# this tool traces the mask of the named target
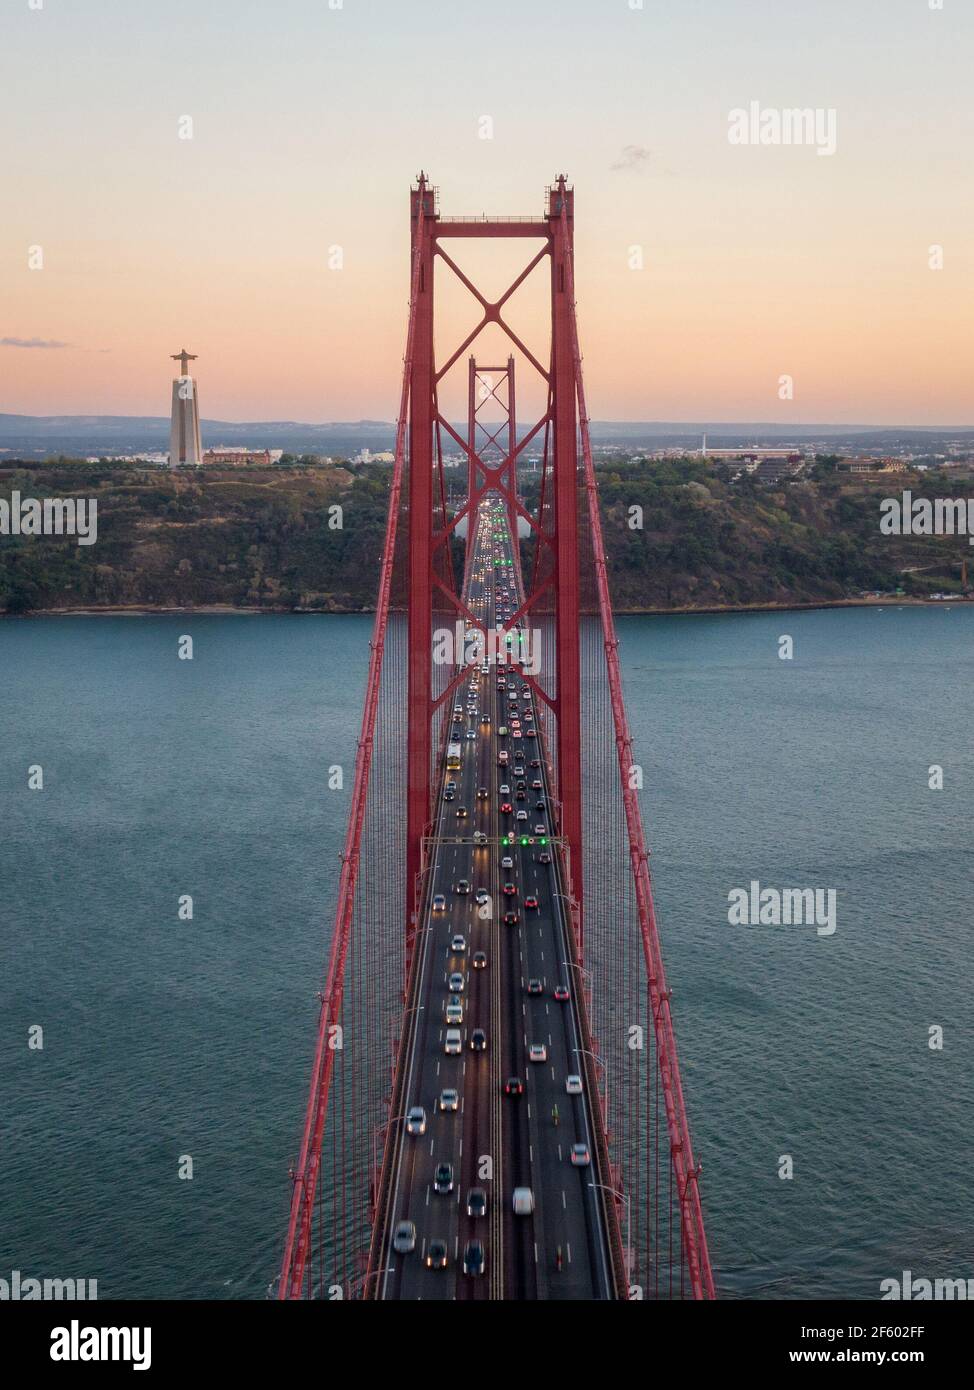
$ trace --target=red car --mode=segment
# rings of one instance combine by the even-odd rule
[[[501,813],[507,814],[511,814],[513,810],[512,804],[508,802],[501,803],[500,809]]]
[[[506,896],[513,896],[517,895],[517,886],[512,882],[508,882],[504,884],[503,891]]]
[[[524,903],[526,909],[538,909],[539,905],[537,897],[533,895],[530,895],[525,898]]]
[[[556,1001],[563,1002],[569,1001],[569,989],[567,985],[563,984],[559,984],[554,989],[553,994]]]
[[[504,916],[503,921],[506,926],[512,926],[517,925],[519,918],[517,911],[509,911]]]
[[[523,1080],[516,1076],[512,1076],[506,1081],[504,1089],[506,1094],[512,1096],[519,1096],[523,1094],[524,1090]]]

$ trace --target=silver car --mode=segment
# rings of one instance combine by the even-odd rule
[[[406,1254],[414,1251],[416,1244],[416,1226],[411,1220],[403,1220],[398,1223],[394,1234],[393,1247],[394,1251],[399,1254]]]

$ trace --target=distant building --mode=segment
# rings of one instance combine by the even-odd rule
[[[753,474],[757,481],[772,484],[785,480],[790,480],[797,477],[802,473],[804,465],[801,459],[789,458],[773,459],[767,459],[757,464]]]
[[[172,381],[171,423],[169,461],[170,468],[198,466],[202,460],[198,395],[195,380],[188,372],[188,363],[197,357],[184,349],[171,357],[181,363],[181,375]]]
[[[207,450],[203,457],[202,462],[204,466],[260,466],[267,467],[271,465],[272,455],[270,450],[250,451],[244,448],[226,447]]]
[[[903,460],[889,457],[878,458],[868,457],[848,457],[841,459],[837,466],[838,470],[844,472],[855,475],[874,475],[903,472],[907,471],[907,465]]]

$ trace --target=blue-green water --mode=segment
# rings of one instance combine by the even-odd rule
[[[98,1278],[100,1297],[262,1297],[277,1268],[289,1196],[287,1170],[299,1138],[348,792],[328,790],[328,767],[352,764],[371,623],[364,617],[180,617],[11,620],[0,625],[0,887],[0,1274]],[[643,797],[683,1069],[719,1286],[729,1296],[876,1297],[883,1277],[974,1275],[971,1201],[974,1010],[971,1003],[974,746],[971,735],[974,609],[891,609],[620,621],[630,718],[647,779]],[[835,888],[838,931],[820,938],[811,927],[730,927],[726,894],[754,878],[766,886]],[[194,635],[194,661],[177,660],[177,638]],[[44,791],[27,790],[28,766],[43,766]],[[795,638],[795,660],[778,659],[780,634]],[[943,765],[944,790],[928,789],[930,765]],[[179,920],[179,895],[193,895],[194,919]],[[28,1029],[43,1026],[44,1050],[28,1050]],[[180,1156],[193,1156],[193,1181],[178,1179]],[[928,1047],[928,1029],[944,1028],[943,1051]],[[778,1178],[780,1156],[792,1156],[794,1178]]]

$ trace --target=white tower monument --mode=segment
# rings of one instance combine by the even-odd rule
[[[181,363],[181,375],[172,382],[172,399],[169,462],[172,469],[184,466],[199,466],[202,462],[198,394],[194,378],[188,374],[188,363],[197,357],[184,349],[172,357]]]

